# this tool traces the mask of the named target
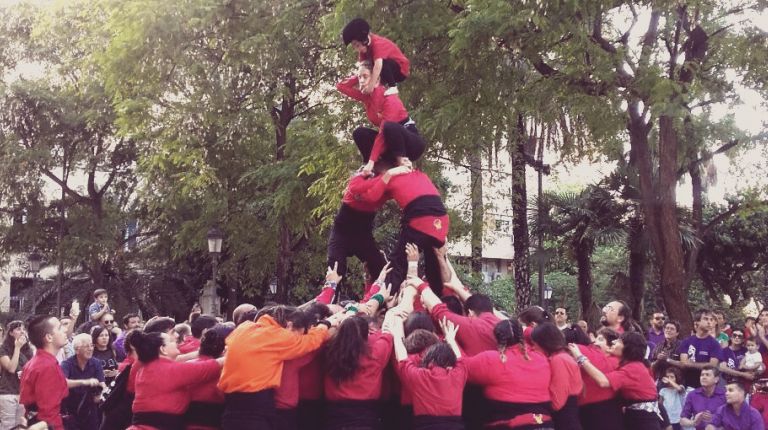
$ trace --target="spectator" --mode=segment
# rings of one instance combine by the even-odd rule
[[[756,330],[755,328],[756,324],[756,320],[755,318],[750,316],[745,319],[744,328],[744,336],[745,338],[749,338],[756,337]]]
[[[768,423],[768,380],[764,379],[761,379],[753,385],[754,389],[755,390],[750,399],[750,405],[756,409],[760,412],[763,418],[764,423]]]
[[[113,343],[115,350],[119,355],[123,356],[127,355],[125,351],[124,344],[125,338],[128,332],[137,328],[140,326],[140,317],[136,314],[130,313],[125,315],[122,319],[122,333],[119,334]]]
[[[753,380],[755,376],[753,373],[740,371],[739,367],[747,351],[744,345],[744,335],[741,329],[734,329],[730,338],[729,346],[721,351],[721,361],[719,365],[721,373],[725,374],[728,382],[735,381],[747,382]]]
[[[706,426],[706,430],[715,430],[719,429],[732,430],[764,430],[765,426],[762,417],[758,411],[745,402],[746,392],[744,387],[737,382],[730,382],[726,387],[726,404],[719,407],[714,415],[711,423]]]
[[[673,367],[669,367],[661,380],[663,387],[659,392],[660,400],[666,411],[670,422],[674,430],[681,430],[680,420],[683,407],[687,396],[693,389],[684,385],[683,380],[682,373],[679,368]]]
[[[90,321],[98,321],[105,315],[109,313],[114,314],[114,310],[111,309],[108,303],[108,292],[104,289],[96,289],[93,294],[94,302],[89,305],[88,310],[89,317]]]
[[[649,322],[649,328],[647,334],[647,340],[649,344],[653,344],[652,349],[661,344],[666,340],[664,330],[666,318],[662,312],[654,312]]]
[[[62,325],[62,329],[67,333],[68,342],[64,347],[60,349],[57,359],[59,362],[63,362],[64,360],[73,356],[75,352],[73,347],[72,342],[74,335],[74,319],[70,317],[65,317],[60,320]]]
[[[175,324],[174,329],[178,336],[177,341],[179,345],[183,345],[191,333],[191,329],[189,325],[185,323]]]
[[[125,357],[118,356],[112,345],[112,339],[107,328],[97,326],[92,329],[91,334],[92,344],[94,348],[91,353],[93,357],[102,367],[105,382],[109,386],[118,374],[118,363],[124,360]]]
[[[669,365],[667,359],[678,360],[680,356],[679,351],[680,342],[679,338],[680,326],[679,322],[673,320],[664,324],[664,341],[658,344],[651,354],[649,359],[652,363],[652,369],[655,377],[658,381],[664,376]],[[684,379],[679,379],[677,383],[684,384]]]
[[[9,430],[22,423],[24,410],[19,401],[20,380],[19,375],[27,362],[33,358],[33,352],[30,347],[23,321],[11,321],[7,327],[7,334],[0,347],[0,390],[0,430]]]
[[[696,329],[696,334],[689,337],[682,341],[678,349],[680,356],[680,361],[668,359],[667,363],[683,368],[685,379],[685,384],[694,388],[699,386],[700,382],[699,377],[702,369],[706,366],[713,366],[717,367],[720,361],[721,349],[719,344],[711,335],[714,324],[714,317],[711,311],[703,309],[698,311],[694,315],[694,321],[698,322]]]
[[[97,405],[100,401],[105,379],[101,363],[93,357],[94,346],[91,336],[84,334],[79,334],[72,340],[76,355],[64,361],[61,365],[63,373],[67,380],[67,384],[70,389],[69,394],[63,401],[62,408],[65,419],[65,428],[76,430],[98,430],[101,420]]]
[[[25,366],[20,383],[20,402],[26,408],[28,419],[28,425],[44,422],[55,429],[63,429],[63,422],[60,414],[61,402],[68,394],[67,382],[55,357],[59,351],[67,342],[66,332],[62,329],[60,321],[54,317],[40,315],[33,317],[28,322],[29,341],[37,348],[35,355]]]
[[[623,301],[612,301],[605,305],[602,310],[601,323],[604,326],[610,328],[620,334],[624,333],[626,331],[635,330],[634,323],[631,318],[632,313],[630,307]]]
[[[559,330],[563,330],[569,327],[568,320],[567,309],[563,307],[559,307],[555,309],[554,317],[555,323]]]
[[[704,430],[711,421],[716,410],[726,402],[724,389],[718,386],[719,378],[719,371],[717,367],[709,365],[704,367],[700,373],[700,387],[689,393],[686,399],[681,415],[680,425],[684,427],[694,427],[698,430]]]

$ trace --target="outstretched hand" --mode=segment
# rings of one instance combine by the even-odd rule
[[[406,255],[408,263],[409,262],[418,262],[420,257],[419,250],[417,246],[415,244],[411,243],[407,243],[405,247]]]
[[[374,162],[370,159],[361,169],[361,173],[365,176],[372,176],[373,174]]]
[[[450,343],[455,342],[457,333],[459,326],[450,321],[445,317],[443,317],[439,324],[443,333],[445,337],[446,342]]]
[[[387,261],[387,262],[380,272],[376,281],[378,283],[383,285],[387,275],[393,270],[389,261]]]
[[[338,284],[342,278],[343,277],[338,274],[338,261],[335,261],[332,269],[330,266],[327,269],[326,277],[325,278],[327,282],[332,282]]]

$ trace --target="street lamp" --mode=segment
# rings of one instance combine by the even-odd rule
[[[32,284],[33,290],[36,288],[36,283],[41,267],[43,256],[39,253],[37,249],[34,249],[28,257],[28,261],[29,269],[32,272],[33,276]],[[35,312],[35,305],[33,300],[32,314],[36,313]],[[37,292],[34,293],[37,294]]]
[[[549,307],[550,301],[552,297],[553,291],[553,290],[549,285],[545,283],[543,291],[544,299],[546,306],[547,310]]]
[[[274,296],[276,294],[277,288],[277,281],[276,279],[272,279],[270,282],[269,287],[270,294]]]
[[[216,293],[218,264],[221,253],[224,234],[218,227],[212,227],[207,234],[207,239],[209,253],[212,258],[212,280],[209,287],[204,288],[202,304],[203,312],[214,315],[219,313],[218,306],[216,303],[218,298]]]

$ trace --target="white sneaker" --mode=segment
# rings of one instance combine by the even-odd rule
[[[399,94],[398,88],[396,87],[390,87],[385,90],[384,95],[386,96]]]

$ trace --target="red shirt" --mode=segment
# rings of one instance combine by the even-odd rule
[[[491,312],[485,312],[475,317],[467,317],[453,313],[449,310],[445,304],[441,303],[432,308],[431,314],[434,320],[439,322],[443,317],[459,326],[460,328],[456,335],[457,342],[461,347],[467,356],[473,356],[485,351],[493,350],[497,350],[497,343],[493,332],[495,325],[501,320]]]
[[[467,380],[467,367],[461,359],[457,362],[456,367],[448,369],[436,366],[425,368],[418,367],[414,360],[407,359],[398,363],[398,372],[404,387],[408,386],[413,398],[414,415],[441,416],[461,416],[463,390]]]
[[[485,396],[489,399],[511,403],[538,403],[550,401],[549,387],[551,379],[551,374],[549,360],[542,354],[536,351],[528,350],[529,360],[525,359],[517,344],[506,349],[506,362],[502,362],[498,351],[486,351],[464,360],[469,370],[468,382],[482,385]]]
[[[69,393],[65,377],[55,356],[39,348],[33,357],[23,368],[20,383],[20,393],[19,402],[28,408],[33,404],[37,406],[39,419],[46,422],[51,426],[57,429],[63,429],[63,424],[60,412],[61,402]]]
[[[407,119],[409,115],[398,95],[395,94],[384,96],[385,88],[380,85],[376,86],[370,94],[366,94],[360,91],[359,86],[359,80],[356,76],[352,76],[345,79],[338,83],[336,87],[342,93],[364,104],[367,117],[372,124],[380,128],[373,145],[369,159],[376,161],[384,151],[385,147],[385,140],[381,128],[384,121],[395,122],[400,122]]]
[[[369,33],[370,41],[367,51],[358,55],[360,61],[369,60],[373,62],[379,59],[390,59],[396,62],[400,67],[400,71],[404,77],[409,77],[409,61],[394,42],[384,37],[373,33]]]
[[[224,403],[224,394],[217,388],[218,376],[216,378],[204,383],[200,384],[192,390],[190,392],[191,396],[190,401],[195,402],[222,404]],[[185,430],[210,430],[210,427],[195,425],[187,425]],[[190,362],[202,362],[216,360],[212,357],[202,355],[197,359]]]
[[[581,368],[584,389],[578,400],[578,406],[600,402],[611,399],[615,397],[615,391],[611,388],[603,388],[598,385],[591,376],[590,376]],[[580,352],[587,357],[592,364],[599,370],[605,374],[612,372],[618,368],[618,358],[606,355],[598,346],[592,345],[587,346],[583,345],[578,345]]]
[[[550,392],[553,410],[557,411],[563,408],[569,396],[576,396],[580,395],[583,389],[583,382],[579,367],[569,353],[562,351],[553,355],[549,358],[550,362],[551,376]]]
[[[136,378],[136,394],[132,409],[133,413],[142,412],[156,412],[179,415],[185,412],[192,398],[192,393],[216,383],[221,371],[221,367],[216,360],[207,360],[184,362],[175,362],[161,357],[149,363],[144,363],[138,371]],[[150,426],[134,426],[129,429],[136,430],[143,430],[154,429]]]
[[[768,393],[758,392],[753,394],[750,400],[750,406],[751,406],[760,412],[763,418],[764,422],[768,423]]]
[[[291,360],[285,362],[282,373],[280,385],[275,392],[275,405],[277,409],[292,409],[298,406],[299,398],[299,381],[301,368],[307,365],[314,360],[315,357],[318,353],[318,349],[299,358]]]
[[[181,354],[185,354],[199,350],[201,342],[200,340],[192,336],[187,336],[182,344],[178,345],[178,348]]]
[[[326,374],[324,380],[326,399],[331,401],[350,400],[377,400],[381,397],[382,385],[382,374],[388,362],[393,349],[393,338],[391,334],[383,333],[379,334],[371,334],[368,339],[369,351],[361,357],[359,366],[353,377],[338,384]]]
[[[389,198],[386,194],[382,195],[377,201],[369,201],[359,197],[365,193],[371,188],[377,185],[375,180],[366,177],[359,173],[352,176],[349,181],[342,199],[342,202],[354,209],[363,212],[375,212],[379,210]]]
[[[650,401],[658,399],[655,383],[648,368],[641,362],[634,361],[623,365],[611,372],[605,374],[609,381],[612,389],[617,392],[625,399],[631,401]]]
[[[324,367],[323,354],[318,352],[310,363],[300,368],[299,375],[299,396],[300,400],[319,400],[323,398],[324,394]]]

